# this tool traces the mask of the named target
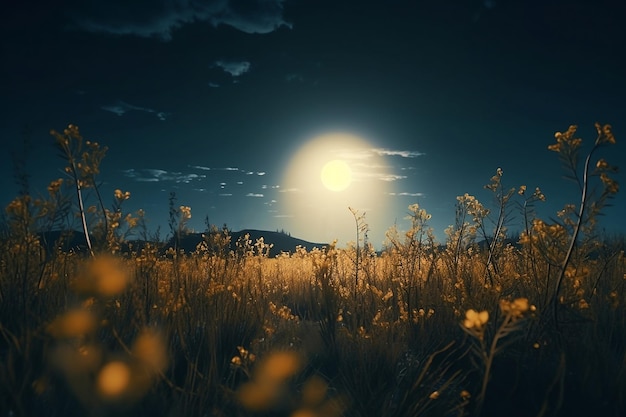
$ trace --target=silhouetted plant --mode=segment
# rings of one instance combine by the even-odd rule
[[[617,171],[617,167],[611,166],[603,158],[596,160],[595,169],[591,167],[593,154],[604,146],[616,143],[610,124],[602,125],[595,123],[597,136],[591,149],[587,154],[581,168],[580,163],[580,147],[582,143],[582,139],[574,137],[578,126],[573,125],[565,132],[559,132],[555,134],[556,142],[547,148],[558,153],[559,159],[568,173],[567,178],[572,179],[578,186],[580,193],[580,201],[577,208],[573,205],[567,205],[559,215],[562,220],[556,222],[562,229],[569,232],[567,249],[562,259],[552,301],[555,321],[558,326],[558,307],[561,288],[576,247],[579,243],[579,236],[581,232],[588,243],[593,238],[598,216],[611,198],[619,191],[619,184],[608,175]],[[599,196],[596,189],[592,189],[590,181],[592,176],[599,177],[602,187]]]

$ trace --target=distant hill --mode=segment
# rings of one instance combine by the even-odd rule
[[[282,252],[294,253],[297,246],[302,246],[308,251],[312,250],[314,247],[321,248],[328,245],[327,243],[314,243],[302,239],[296,238],[282,232],[278,232],[250,229],[246,229],[239,231],[229,231],[231,238],[230,250],[235,250],[237,241],[247,233],[253,245],[257,239],[263,237],[265,244],[274,244],[269,252],[269,257],[274,257]],[[60,246],[61,250],[67,252],[71,250],[78,252],[86,251],[86,246],[84,234],[79,231],[51,231],[38,234],[44,247],[48,252],[52,252],[55,246]],[[195,251],[198,244],[203,241],[203,235],[206,233],[191,233],[182,237],[178,247],[188,253]],[[139,250],[147,243],[141,240],[132,239],[126,242],[132,244],[133,250]],[[173,246],[174,242],[171,238],[168,242],[162,243],[164,251]],[[122,251],[128,250],[127,246]],[[59,239],[64,236],[62,240]]]
[[[273,245],[269,252],[269,257],[274,257],[282,252],[294,253],[297,246],[302,246],[308,251],[312,250],[314,247],[321,248],[328,245],[327,243],[315,243],[292,237],[286,233],[251,229],[246,229],[239,231],[230,231],[231,241],[230,250],[235,250],[237,241],[246,234],[249,234],[249,240],[252,240],[252,245],[263,236],[264,243]],[[203,233],[192,233],[181,238],[180,247],[187,253],[195,251],[198,244],[203,241]],[[172,240],[167,244],[168,248],[172,246]]]

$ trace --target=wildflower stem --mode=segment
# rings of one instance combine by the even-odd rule
[[[553,315],[555,323],[558,329],[558,305],[559,295],[567,267],[570,261],[584,220],[585,210],[587,203],[588,185],[589,167],[591,158],[593,154],[598,147],[599,140],[596,140],[595,144],[585,159],[582,184],[580,205],[574,229],[565,257],[561,266],[558,278],[556,284],[555,292],[552,300],[553,304]]]
[[[506,314],[503,322],[498,329],[492,340],[488,352],[485,348],[485,343],[483,338],[480,343],[483,345],[483,357],[485,368],[480,393],[477,399],[477,413],[478,415],[485,399],[487,387],[489,380],[494,359],[497,352],[499,351],[498,346],[498,342],[511,330],[506,327],[508,327],[512,319],[512,315]]]

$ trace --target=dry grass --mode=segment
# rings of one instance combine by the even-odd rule
[[[39,233],[44,227],[59,226],[59,211],[68,210],[62,182],[52,183],[49,196],[37,201],[24,192],[8,208],[0,248],[0,410],[20,416],[149,415],[180,416],[437,416],[490,415],[537,416],[593,415],[620,416],[626,413],[626,274],[624,239],[603,239],[593,234],[596,210],[609,198],[617,184],[600,175],[609,172],[598,162],[598,180],[604,187],[599,195],[581,198],[588,211],[565,208],[560,223],[546,223],[534,217],[531,206],[543,199],[539,189],[529,196],[524,188],[505,190],[500,169],[488,185],[499,202],[494,216],[471,195],[459,196],[456,222],[443,245],[437,243],[428,227],[429,214],[415,204],[408,208],[412,227],[406,234],[390,228],[388,246],[379,254],[365,241],[347,248],[324,247],[269,259],[264,242],[240,241],[235,251],[228,251],[229,235],[215,229],[193,253],[166,250],[158,240],[138,250],[120,251],[130,231],[141,230],[142,213],[123,216],[123,203],[130,195],[116,191],[113,209],[90,210],[81,203],[80,222],[96,232],[91,252],[46,251]],[[515,245],[506,239],[506,220],[516,197],[528,226]],[[172,235],[184,234],[190,208],[171,206]],[[558,137],[560,146],[579,146],[570,131]],[[603,126],[595,145],[614,141]],[[366,231],[366,219],[354,211],[357,228]],[[97,187],[92,175],[83,187]]]

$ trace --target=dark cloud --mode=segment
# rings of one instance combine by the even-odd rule
[[[249,71],[250,67],[250,62],[246,61],[229,61],[219,60],[215,62],[215,66],[219,67],[225,72],[229,73],[233,77],[238,77]]]
[[[101,106],[101,109],[107,111],[111,112],[119,116],[122,116],[128,112],[133,110],[145,112],[150,113],[154,113],[158,119],[162,120],[166,120],[168,113],[144,107],[132,105],[123,101],[118,101],[114,104]]]
[[[220,0],[82,0],[77,2],[69,13],[74,25],[82,30],[123,35],[133,35],[143,37],[156,37],[170,41],[173,30],[194,22],[206,22],[214,26],[227,25],[243,32],[251,34],[258,33],[262,34],[271,32],[282,26],[291,27],[283,18],[283,0],[248,0],[244,1]]]

